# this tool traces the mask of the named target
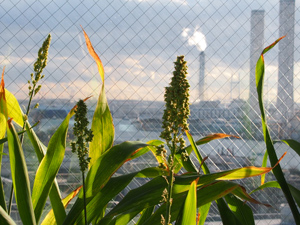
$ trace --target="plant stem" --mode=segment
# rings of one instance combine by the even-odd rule
[[[84,200],[83,198],[84,202],[84,209],[85,221],[85,225],[89,224],[87,222],[87,218],[86,203],[86,195],[85,184],[85,180],[84,171],[82,171],[82,176],[83,190]]]
[[[172,198],[174,179],[174,160],[176,149],[176,138],[178,134],[178,130],[174,133],[172,141],[172,146],[169,146],[170,150],[171,150],[171,154],[169,157],[169,175],[167,181],[168,179],[168,193],[166,205],[166,212],[165,225],[169,225],[171,221],[171,214]]]

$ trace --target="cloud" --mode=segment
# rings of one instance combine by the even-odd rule
[[[199,51],[203,51],[205,50],[207,46],[206,39],[203,33],[199,31],[198,32],[199,28],[197,25],[192,34],[190,28],[183,28],[182,34],[180,35],[186,39],[187,39],[189,47],[190,46],[196,46]]]

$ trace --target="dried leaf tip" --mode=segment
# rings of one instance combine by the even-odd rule
[[[1,85],[0,92],[4,92],[4,86],[5,88],[4,79],[5,66],[3,69],[1,81]]]

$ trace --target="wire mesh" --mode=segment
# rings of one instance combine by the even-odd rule
[[[46,35],[51,32],[52,41],[41,92],[33,99],[40,104],[40,108],[31,112],[30,120],[34,122],[40,119],[40,123],[35,129],[45,145],[70,108],[80,99],[93,95],[92,99],[88,102],[91,114],[100,90],[101,80],[97,72],[97,67],[87,52],[80,26],[81,24],[88,34],[105,67],[106,77],[106,90],[116,129],[115,144],[127,140],[137,140],[146,141],[158,138],[161,130],[161,119],[164,107],[163,101],[164,87],[168,85],[173,69],[173,63],[177,55],[185,55],[189,68],[189,81],[191,85],[191,110],[190,125],[191,133],[197,138],[212,133],[227,133],[239,136],[241,139],[226,139],[209,143],[201,148],[203,154],[209,156],[208,162],[213,171],[235,168],[248,165],[260,165],[265,151],[259,115],[257,109],[257,99],[251,100],[253,85],[253,73],[251,69],[251,60],[257,61],[260,48],[270,44],[282,35],[287,35],[288,53],[277,46],[265,56],[266,68],[264,96],[270,130],[275,139],[290,138],[300,140],[299,103],[300,68],[299,27],[300,18],[299,3],[293,0],[267,1],[249,0],[245,1],[233,0],[206,1],[180,0],[157,1],[155,0],[71,1],[46,0],[42,1],[1,1],[0,6],[0,66],[6,66],[5,78],[6,87],[18,98],[22,105],[27,106],[28,87],[27,83],[39,48]],[[286,210],[286,204],[281,191],[267,191],[256,195],[261,201],[272,204],[274,208],[252,205],[256,219],[262,224],[277,224],[290,221],[291,214]],[[58,180],[64,196],[80,184],[79,169],[76,159],[68,147],[65,159],[58,176]],[[287,175],[287,179],[299,188],[299,157],[283,144],[277,143],[278,155],[288,151],[281,164]],[[32,183],[38,164],[37,158],[25,138],[25,152]],[[130,171],[155,162],[150,155],[126,165],[125,170]],[[10,185],[10,177],[8,157],[4,156],[1,176],[6,179],[5,188]],[[221,224],[215,205],[208,216],[208,224]],[[293,77],[280,84],[279,79],[287,79],[281,75],[279,64],[286,64],[287,72]],[[259,184],[259,178],[242,181],[249,191]],[[281,21],[280,17],[288,14],[288,25]],[[141,180],[135,180],[129,189],[140,185]],[[255,15],[258,11],[261,17],[255,22]],[[259,35],[263,36],[260,41],[256,39]],[[279,27],[288,27],[281,31]],[[271,174],[267,179],[274,179]],[[71,131],[68,140],[72,139]]]

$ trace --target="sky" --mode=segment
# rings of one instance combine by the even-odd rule
[[[91,95],[97,96],[100,90],[101,80],[97,71],[97,67],[92,58],[88,55],[80,25],[84,27],[104,65],[106,76],[105,83],[108,99],[128,99],[158,101],[163,101],[164,88],[168,85],[174,68],[173,63],[178,55],[184,55],[188,63],[188,79],[191,85],[191,102],[195,102],[198,98],[199,56],[200,51],[204,50],[206,59],[205,98],[209,100],[219,100],[223,102],[228,102],[235,98],[247,99],[249,87],[250,41],[250,22],[251,10],[265,10],[265,46],[269,45],[279,37],[278,29],[279,25],[279,1],[246,0],[242,1],[236,0],[201,1],[187,0],[127,0],[105,1],[61,1],[57,0],[31,1],[6,1],[2,0],[0,6],[0,29],[1,33],[0,42],[0,64],[2,69],[5,65],[5,75],[6,87],[20,99],[26,98],[28,90],[27,80],[29,79],[38,50],[46,36],[51,33],[52,39],[49,55],[49,62],[44,72],[45,76],[42,89],[37,98],[71,98],[77,100]],[[271,101],[276,101],[277,83],[277,58],[278,50],[276,46],[270,54],[266,55],[266,76],[265,99]],[[300,102],[300,94],[297,90],[300,85],[299,23],[300,19],[299,4],[296,0],[295,23],[295,56],[294,75],[295,101]]]

